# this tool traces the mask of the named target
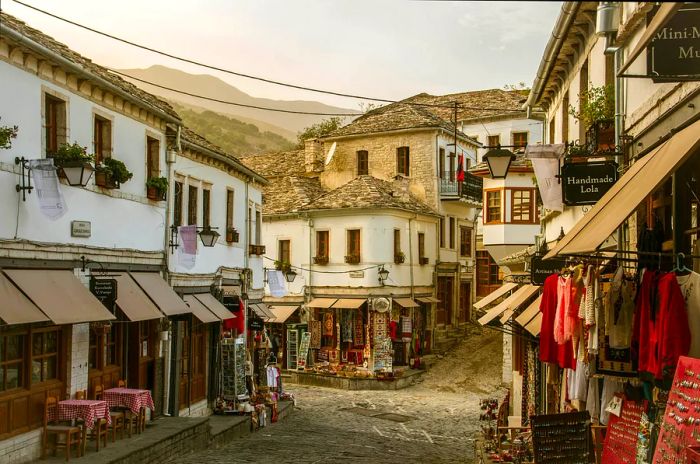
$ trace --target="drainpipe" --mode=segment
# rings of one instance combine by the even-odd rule
[[[409,218],[409,235],[408,233],[409,239],[409,259],[410,281],[410,296],[413,300],[414,294],[414,264],[413,259],[412,236],[412,229],[411,225],[413,220],[417,219],[417,214],[415,214],[413,218]]]
[[[620,147],[620,140],[624,124],[624,83],[623,78],[617,77],[619,69],[621,69],[624,60],[623,55],[623,51],[621,46],[613,46],[614,36],[614,34],[607,34],[605,39],[606,41],[604,54],[614,54],[614,72],[616,77],[614,85],[615,105],[614,130],[614,141],[616,147]],[[617,249],[622,250],[625,238],[623,228],[619,227],[616,233],[617,245]],[[618,151],[614,158],[619,170],[623,161],[622,153]]]
[[[166,155],[167,177],[172,186],[171,194],[167,196],[165,216],[164,245],[165,264],[166,280],[169,281],[169,273],[170,251],[169,246],[170,230],[169,226],[170,222],[170,214],[174,204],[174,167],[179,153],[181,153],[181,126],[177,124],[176,131],[175,147],[170,148],[166,146]],[[161,341],[161,349],[164,360],[163,373],[164,371],[163,394],[163,414],[167,416],[170,415],[169,407],[171,382],[165,380],[170,378],[171,374],[172,350],[173,337],[171,336],[169,340]]]

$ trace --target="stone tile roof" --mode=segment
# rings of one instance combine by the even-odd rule
[[[375,178],[368,175],[358,177],[343,185],[319,197],[301,209],[306,211],[313,210],[336,209],[399,209],[429,215],[437,215],[439,214],[406,191],[406,185],[399,181],[391,182]]]
[[[403,104],[410,99],[401,102],[393,103],[370,111],[359,117],[349,124],[338,129],[324,138],[329,138],[386,132],[397,130],[431,128],[442,128],[451,133],[454,131],[454,126],[448,119],[443,119],[435,114],[430,107]],[[467,137],[462,132],[456,131],[460,137]]]
[[[303,177],[297,176],[283,176],[271,181],[263,190],[263,215],[276,215],[292,213],[300,211],[303,207],[322,195],[326,192],[322,187],[318,178]]]
[[[303,176],[305,172],[305,160],[304,149],[249,155],[241,158],[241,162],[255,171],[270,179],[283,176],[299,175]]]
[[[151,94],[144,91],[111,72],[106,68],[95,63],[74,51],[64,44],[59,42],[40,31],[29,26],[20,20],[4,12],[0,12],[0,35],[3,29],[11,29],[21,34],[29,40],[42,46],[61,56],[67,60],[82,68],[87,72],[101,78],[125,92],[142,101],[145,106],[150,106],[159,110],[180,121],[179,116],[171,106],[166,102]]]
[[[454,111],[450,106],[457,102],[460,106],[458,110],[458,121],[485,118],[511,114],[522,116],[525,112],[521,109],[527,98],[527,94],[517,90],[513,91],[498,89],[483,90],[457,93],[440,96],[435,96],[424,93],[416,95],[405,100],[409,102],[442,106],[431,106],[425,108],[440,117],[449,121],[454,118]],[[480,109],[482,108],[496,108],[494,109]]]

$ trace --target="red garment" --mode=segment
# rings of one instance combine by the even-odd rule
[[[239,309],[237,313],[232,313],[232,317],[224,320],[223,325],[224,330],[231,331],[235,331],[237,336],[243,333],[245,328],[244,325],[244,305],[242,299],[239,302]]]
[[[390,338],[395,341],[398,337],[397,336],[398,328],[398,324],[397,322],[392,320],[389,324],[389,332]]]
[[[661,317],[657,324],[658,330],[658,355],[657,378],[673,376],[679,357],[687,355],[689,351],[691,338],[685,301],[675,273],[667,273],[660,278],[658,286],[659,298],[659,304],[661,311]]]
[[[554,335],[554,340],[558,343],[563,343],[566,341],[565,332],[565,322],[570,305],[570,301],[572,293],[571,278],[567,277],[558,276],[556,291],[556,303],[554,321],[554,327],[553,331]]]
[[[690,348],[690,342],[691,338],[686,307],[682,292],[678,283],[675,273],[660,273],[647,269],[644,273],[636,304],[632,338],[633,356],[636,352],[638,359],[638,371],[643,372],[649,372],[659,379],[673,375],[679,357],[687,354]]]
[[[556,341],[554,337],[555,316],[557,309],[557,296],[559,276],[557,273],[548,276],[544,283],[540,311],[542,314],[542,320],[540,336],[540,350],[539,357],[540,361],[558,364],[562,368],[568,368],[575,369],[576,365],[573,354],[573,348],[571,342],[566,342],[560,345]]]
[[[631,345],[632,353],[632,358],[638,360],[638,372],[655,372],[655,360],[656,340],[655,336],[656,332],[656,328],[654,322],[651,317],[651,302],[653,291],[656,285],[657,272],[652,270],[646,269],[643,275],[636,302]]]

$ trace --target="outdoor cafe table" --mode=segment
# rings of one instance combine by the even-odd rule
[[[141,408],[147,408],[151,410],[156,410],[149,390],[134,389],[128,388],[112,388],[104,391],[103,397],[109,408],[120,407],[126,407],[135,414],[139,414]]]
[[[96,421],[101,419],[105,419],[108,425],[112,423],[107,402],[103,400],[65,400],[59,401],[56,409],[53,414],[54,417],[49,417],[52,420],[66,421],[83,420],[87,428],[93,429]]]

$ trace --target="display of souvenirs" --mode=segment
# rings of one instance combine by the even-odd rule
[[[663,420],[659,434],[654,455],[653,463],[676,462],[683,462],[686,446],[700,445],[700,360],[694,358],[680,357],[667,402]]]
[[[602,457],[602,462],[613,464],[623,464],[636,462],[637,444],[639,438],[640,422],[643,414],[648,406],[646,402],[637,402],[626,400],[622,400],[619,415],[611,414],[608,422]]]
[[[531,421],[532,425],[535,462],[541,464],[584,463],[594,462],[592,440],[590,415],[587,411],[558,414],[534,416]]]

